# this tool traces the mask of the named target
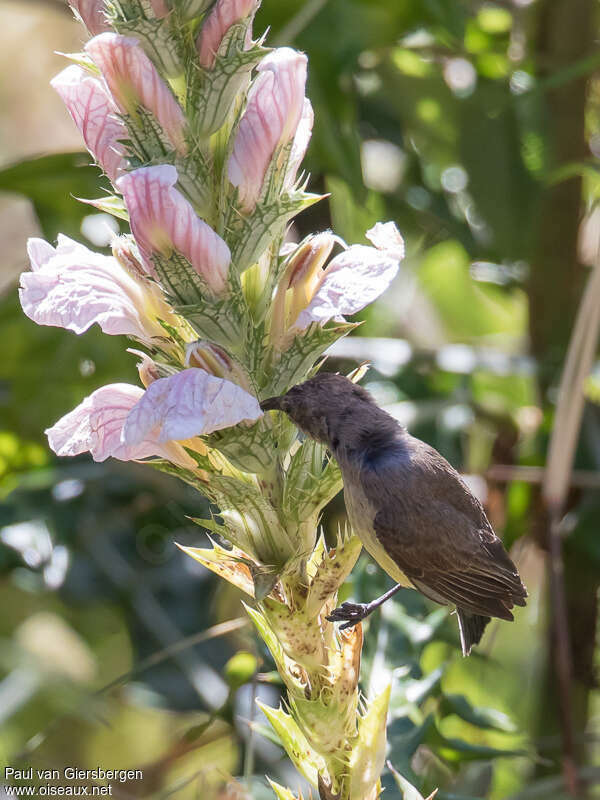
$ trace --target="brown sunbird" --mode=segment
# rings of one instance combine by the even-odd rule
[[[357,624],[404,585],[414,588],[437,603],[455,605],[463,655],[468,655],[473,645],[478,643],[491,617],[513,621],[513,605],[524,606],[527,593],[514,564],[491,527],[483,508],[456,471],[434,448],[414,437],[391,416],[377,405],[369,393],[340,374],[322,373],[278,396],[261,402],[262,409],[284,411],[306,435],[326,445],[339,463],[343,477],[345,502],[351,525],[370,554],[398,585],[368,604],[344,603],[327,618],[333,621],[343,621],[345,627]]]

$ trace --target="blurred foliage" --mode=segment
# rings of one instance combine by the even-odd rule
[[[553,188],[584,175],[581,209],[590,212],[598,191],[599,53],[583,51],[567,65],[540,50],[544,32],[553,21],[549,2],[486,3],[444,0],[263,0],[255,29],[271,28],[270,43],[298,46],[310,56],[309,88],[317,119],[307,164],[313,189],[331,193],[330,199],[308,210],[298,221],[299,235],[331,225],[348,241],[361,241],[366,228],[379,219],[395,219],[407,239],[408,257],[390,294],[365,313],[357,337],[327,367],[348,369],[367,357],[373,365],[363,384],[417,435],[430,442],[466,473],[475,474],[492,521],[514,553],[532,597],[513,625],[495,623],[480,649],[464,662],[458,654],[454,619],[408,590],[367,623],[362,678],[366,695],[392,680],[389,762],[413,785],[402,783],[391,769],[384,774],[385,796],[417,799],[439,787],[437,799],[561,797],[560,740],[549,665],[543,539],[539,530],[537,485],[522,480],[500,481],[485,475],[493,465],[542,466],[554,409],[556,374],[540,384],[541,360],[556,359],[555,342],[530,353],[532,286],[543,206]],[[302,788],[254,708],[255,696],[276,706],[279,689],[268,654],[246,627],[196,644],[187,638],[241,614],[238,594],[178,552],[173,542],[197,546],[199,533],[185,518],[206,516],[203,500],[189,488],[141,466],[54,460],[46,448],[42,430],[101,384],[135,378],[134,364],[122,341],[93,330],[81,337],[32,324],[20,311],[15,290],[0,298],[3,351],[0,363],[0,640],[0,751],[8,764],[144,769],[144,784],[127,783],[127,794],[148,797],[241,796],[272,797],[261,776],[267,771],[282,783]],[[44,235],[52,241],[60,231],[82,239],[81,223],[91,210],[73,198],[99,197],[98,172],[82,154],[44,155],[0,170],[0,190],[29,197]],[[583,620],[572,640],[595,661],[593,615],[600,576],[597,490],[574,487],[570,500],[566,554],[570,618]],[[575,674],[576,720],[583,777],[598,782],[594,721],[600,702],[594,671]],[[561,121],[551,117],[550,92],[587,79],[586,104]],[[385,577],[363,556],[345,591],[364,601],[386,588]],[[586,126],[590,150],[580,160],[556,162],[556,142],[572,122]],[[597,471],[600,460],[598,409],[588,408],[577,467]],[[323,519],[331,533],[344,512],[339,497]],[[588,382],[589,397],[597,402],[599,392],[595,373]],[[545,287],[548,306],[559,303],[550,280]],[[566,44],[572,33],[567,23],[555,41]],[[579,225],[580,208],[564,209]],[[223,791],[222,777],[241,776]]]

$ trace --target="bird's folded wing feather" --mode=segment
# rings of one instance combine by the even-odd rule
[[[374,508],[378,509],[374,519],[375,534],[383,547],[417,588],[437,602],[449,602],[473,613],[513,620],[510,610],[514,605],[525,605],[526,590],[521,581],[516,568],[492,529],[481,505],[464,484],[457,473],[439,453],[418,440],[412,439],[419,444],[411,448],[410,460],[386,456],[380,465],[375,460],[361,472],[365,494]],[[385,470],[385,481],[381,480],[381,470]]]

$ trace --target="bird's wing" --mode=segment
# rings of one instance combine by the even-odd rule
[[[413,439],[409,459],[384,458],[381,464],[373,461],[361,471],[363,487],[370,504],[377,509],[373,523],[376,536],[383,548],[419,590],[439,602],[450,602],[473,613],[513,620],[510,610],[514,605],[525,605],[526,590],[513,563],[493,531],[482,507],[454,470],[439,453],[418,440]]]

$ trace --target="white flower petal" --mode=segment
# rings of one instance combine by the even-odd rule
[[[195,462],[185,451],[182,446],[174,442],[166,444],[159,443],[150,433],[134,445],[123,444],[121,440],[123,425],[129,413],[144,394],[143,389],[129,384],[112,384],[100,388],[84,399],[82,403],[62,418],[46,431],[51,449],[59,456],[73,456],[89,451],[96,462],[104,461],[110,456],[124,461],[158,456],[183,466],[191,468],[195,466]]]
[[[55,255],[55,249],[49,243],[42,239],[38,238],[29,238],[27,244],[27,251],[30,261],[32,270],[35,271],[40,268],[51,258]]]
[[[96,322],[105,333],[113,335],[130,335],[152,344],[153,336],[162,335],[162,331],[156,320],[156,314],[161,314],[167,320],[170,310],[158,295],[158,290],[152,285],[130,275],[115,258],[96,253],[63,235],[59,235],[56,249],[43,240],[33,239],[27,244],[33,271],[22,273],[20,280],[20,299],[25,314],[38,324],[63,327],[81,335]]]
[[[369,230],[365,234],[375,247],[385,252],[400,261],[405,257],[405,246],[403,238],[394,223],[390,221],[385,223],[378,222]]]
[[[388,287],[397,273],[399,264],[398,258],[376,248],[360,245],[353,245],[333,259],[323,274],[320,284],[308,306],[301,312],[293,326],[295,330],[304,330],[314,321],[324,324],[333,318],[355,314],[380,296]]]
[[[216,377],[199,368],[190,368],[170,377],[157,380],[150,385],[142,398],[132,410],[123,429],[123,441],[130,446],[142,441],[150,431],[155,431],[158,441],[165,442],[172,439],[183,440],[232,426],[244,421],[254,421],[263,415],[257,400],[243,389],[230,381]]]

